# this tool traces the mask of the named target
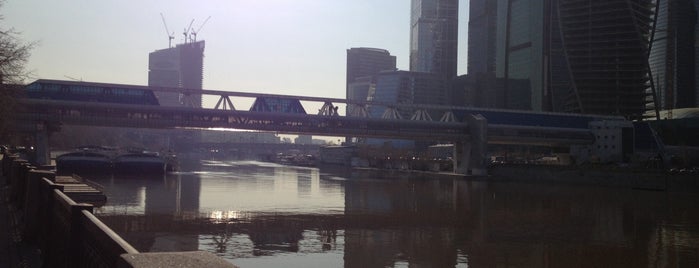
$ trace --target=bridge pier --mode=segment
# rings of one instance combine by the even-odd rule
[[[45,122],[37,122],[35,126],[34,138],[35,154],[36,156],[35,161],[37,165],[50,165],[49,135],[48,126]]]
[[[455,143],[453,157],[454,165],[454,173],[461,174],[483,176],[487,174],[485,163],[487,148],[487,120],[482,115],[478,114],[479,115],[467,115],[465,119],[469,127],[470,141],[461,140]]]

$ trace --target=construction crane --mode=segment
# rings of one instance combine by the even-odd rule
[[[192,36],[191,42],[196,42],[197,36],[197,35],[208,21],[211,17],[212,16],[208,16],[205,20],[196,31],[192,31],[190,35]]]
[[[160,14],[161,18],[163,22],[166,32],[166,33],[168,37],[168,48],[171,48],[171,44],[173,39],[174,39],[174,32],[171,34],[168,28],[163,14],[161,12]]]
[[[185,28],[183,33],[184,37],[184,43],[187,43],[189,37],[189,33],[191,29],[192,25],[194,21],[194,19],[192,19],[188,27],[189,28]]]

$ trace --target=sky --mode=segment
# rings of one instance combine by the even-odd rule
[[[133,1],[117,0],[82,0],[60,1],[30,0],[7,0],[0,9],[5,27],[13,27],[24,41],[37,43],[26,68],[32,72],[32,79],[79,79],[85,81],[124,84],[147,85],[148,53],[168,47],[168,36],[160,14],[164,15],[169,31],[175,33],[175,43],[182,43],[184,30],[194,18],[192,29],[200,29],[197,39],[206,41],[203,84],[205,89],[338,98],[345,98],[346,50],[353,47],[373,47],[385,49],[397,57],[397,67],[402,70],[409,70],[410,0],[216,0],[194,1],[164,0]],[[460,1],[458,74],[466,74],[468,1]],[[205,106],[212,106],[215,100],[205,99]],[[208,23],[201,25],[210,16]]]

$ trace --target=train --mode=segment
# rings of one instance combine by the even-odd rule
[[[43,99],[69,101],[95,102],[142,105],[151,105],[158,106],[159,102],[153,91],[143,87],[101,83],[70,81],[40,79],[26,86],[26,97],[33,99]]]

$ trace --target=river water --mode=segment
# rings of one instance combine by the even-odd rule
[[[199,250],[211,252],[241,267],[699,267],[699,196],[695,194],[660,192],[615,188],[537,184],[493,183],[443,178],[435,179],[359,177],[348,172],[287,166],[251,161],[196,161],[185,165],[182,172],[155,178],[133,178],[113,177],[95,178],[108,196],[108,204],[94,211],[100,218],[141,252],[188,251]]]

